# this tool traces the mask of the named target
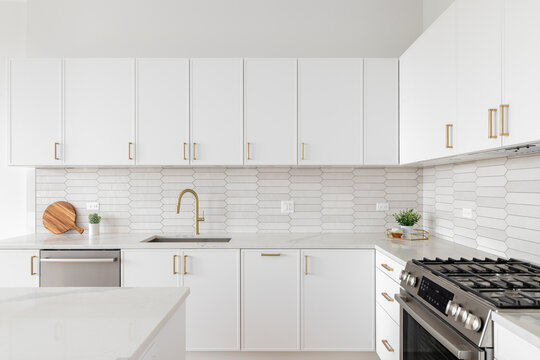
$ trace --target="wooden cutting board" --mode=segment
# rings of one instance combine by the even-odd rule
[[[48,206],[43,215],[43,224],[45,228],[55,234],[59,234],[64,233],[72,229],[76,229],[81,235],[84,231],[84,229],[77,226],[76,223],[76,212],[74,207],[70,203],[63,201],[55,202]]]

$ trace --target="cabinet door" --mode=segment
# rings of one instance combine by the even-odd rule
[[[65,75],[64,79],[65,87],[64,99],[65,105],[65,163],[69,165],[133,165],[134,151],[131,145],[134,141],[135,83],[135,68],[133,59],[67,59],[64,64]]]
[[[379,304],[376,304],[376,350],[377,354],[381,360],[400,360],[400,338],[399,325],[392,320],[392,319]]]
[[[136,163],[142,165],[189,165],[189,61],[185,59],[137,59],[137,128]]]
[[[0,253],[0,287],[39,287],[39,250],[2,250]]]
[[[296,165],[297,161],[296,153],[297,145],[297,59],[250,59],[245,61],[244,70],[244,92],[246,159],[246,165]]]
[[[243,165],[243,59],[197,59],[191,61],[191,112],[192,164],[201,165]]]
[[[298,65],[299,88],[298,92],[299,136],[299,164],[308,165],[363,165],[363,59],[300,59]]]
[[[176,287],[180,285],[180,252],[177,250],[169,250],[154,249],[150,250],[122,250],[123,287]]]
[[[364,165],[397,165],[399,161],[398,157],[399,131],[398,104],[399,101],[398,96],[399,87],[398,82],[399,77],[398,72],[398,59],[364,59]]]
[[[535,0],[505,0],[504,55],[504,85],[503,104],[510,106],[504,109],[504,133],[509,134],[503,137],[503,145],[511,145],[540,140],[540,128],[538,124],[538,103],[540,99],[540,89],[538,85],[540,81],[540,44],[538,40],[540,36],[540,23],[537,18],[540,11],[540,2]]]
[[[302,275],[302,350],[335,350],[374,351],[374,302],[375,279],[374,268],[374,252],[370,250],[303,250],[302,255],[303,264]]]
[[[502,83],[501,75],[502,66],[501,62],[502,44],[503,0],[458,0],[456,4],[457,58],[457,112],[456,135],[456,153],[465,153],[493,148],[501,146],[501,138],[497,135],[498,125],[497,112],[489,109],[497,109],[501,103]]]
[[[187,349],[193,351],[216,350],[240,350],[240,261],[239,250],[205,250],[184,250],[182,262],[183,286],[190,288],[190,294],[186,302],[186,336]]]
[[[296,250],[242,250],[242,350],[298,350],[300,346],[299,338],[300,334],[299,314],[300,292],[300,267],[299,258],[300,252]]]
[[[14,165],[62,165],[61,148],[61,135],[62,64],[60,60],[46,59],[11,60],[10,73],[9,114],[10,118],[10,163]]]
[[[453,155],[453,128],[456,118],[456,44],[455,3],[442,14],[400,58],[400,164],[410,163]]]

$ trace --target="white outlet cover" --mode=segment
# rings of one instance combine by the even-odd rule
[[[86,203],[86,209],[89,210],[99,210],[99,203],[95,202],[90,202],[92,203]]]
[[[281,201],[281,213],[284,214],[289,214],[294,212],[294,204],[293,200],[288,200],[290,201]]]
[[[462,216],[465,218],[469,218],[470,220],[473,216],[473,214],[472,209],[468,208],[463,208],[462,211]]]
[[[387,203],[376,203],[376,211],[388,211],[389,209],[389,204]]]

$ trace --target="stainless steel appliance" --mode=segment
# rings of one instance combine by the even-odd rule
[[[443,260],[438,258],[409,261],[400,277],[403,290],[395,296],[401,308],[401,351],[400,360],[449,359],[493,360],[493,312],[512,312],[540,310],[540,267],[529,263],[513,259],[451,259]]]
[[[121,287],[120,257],[121,259],[120,250],[42,250],[40,253],[40,287]]]

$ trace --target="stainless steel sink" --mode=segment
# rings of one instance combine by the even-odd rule
[[[198,243],[202,242],[207,243],[225,243],[230,242],[231,238],[206,237],[178,237],[158,236],[154,236],[149,239],[143,242],[160,243]]]

